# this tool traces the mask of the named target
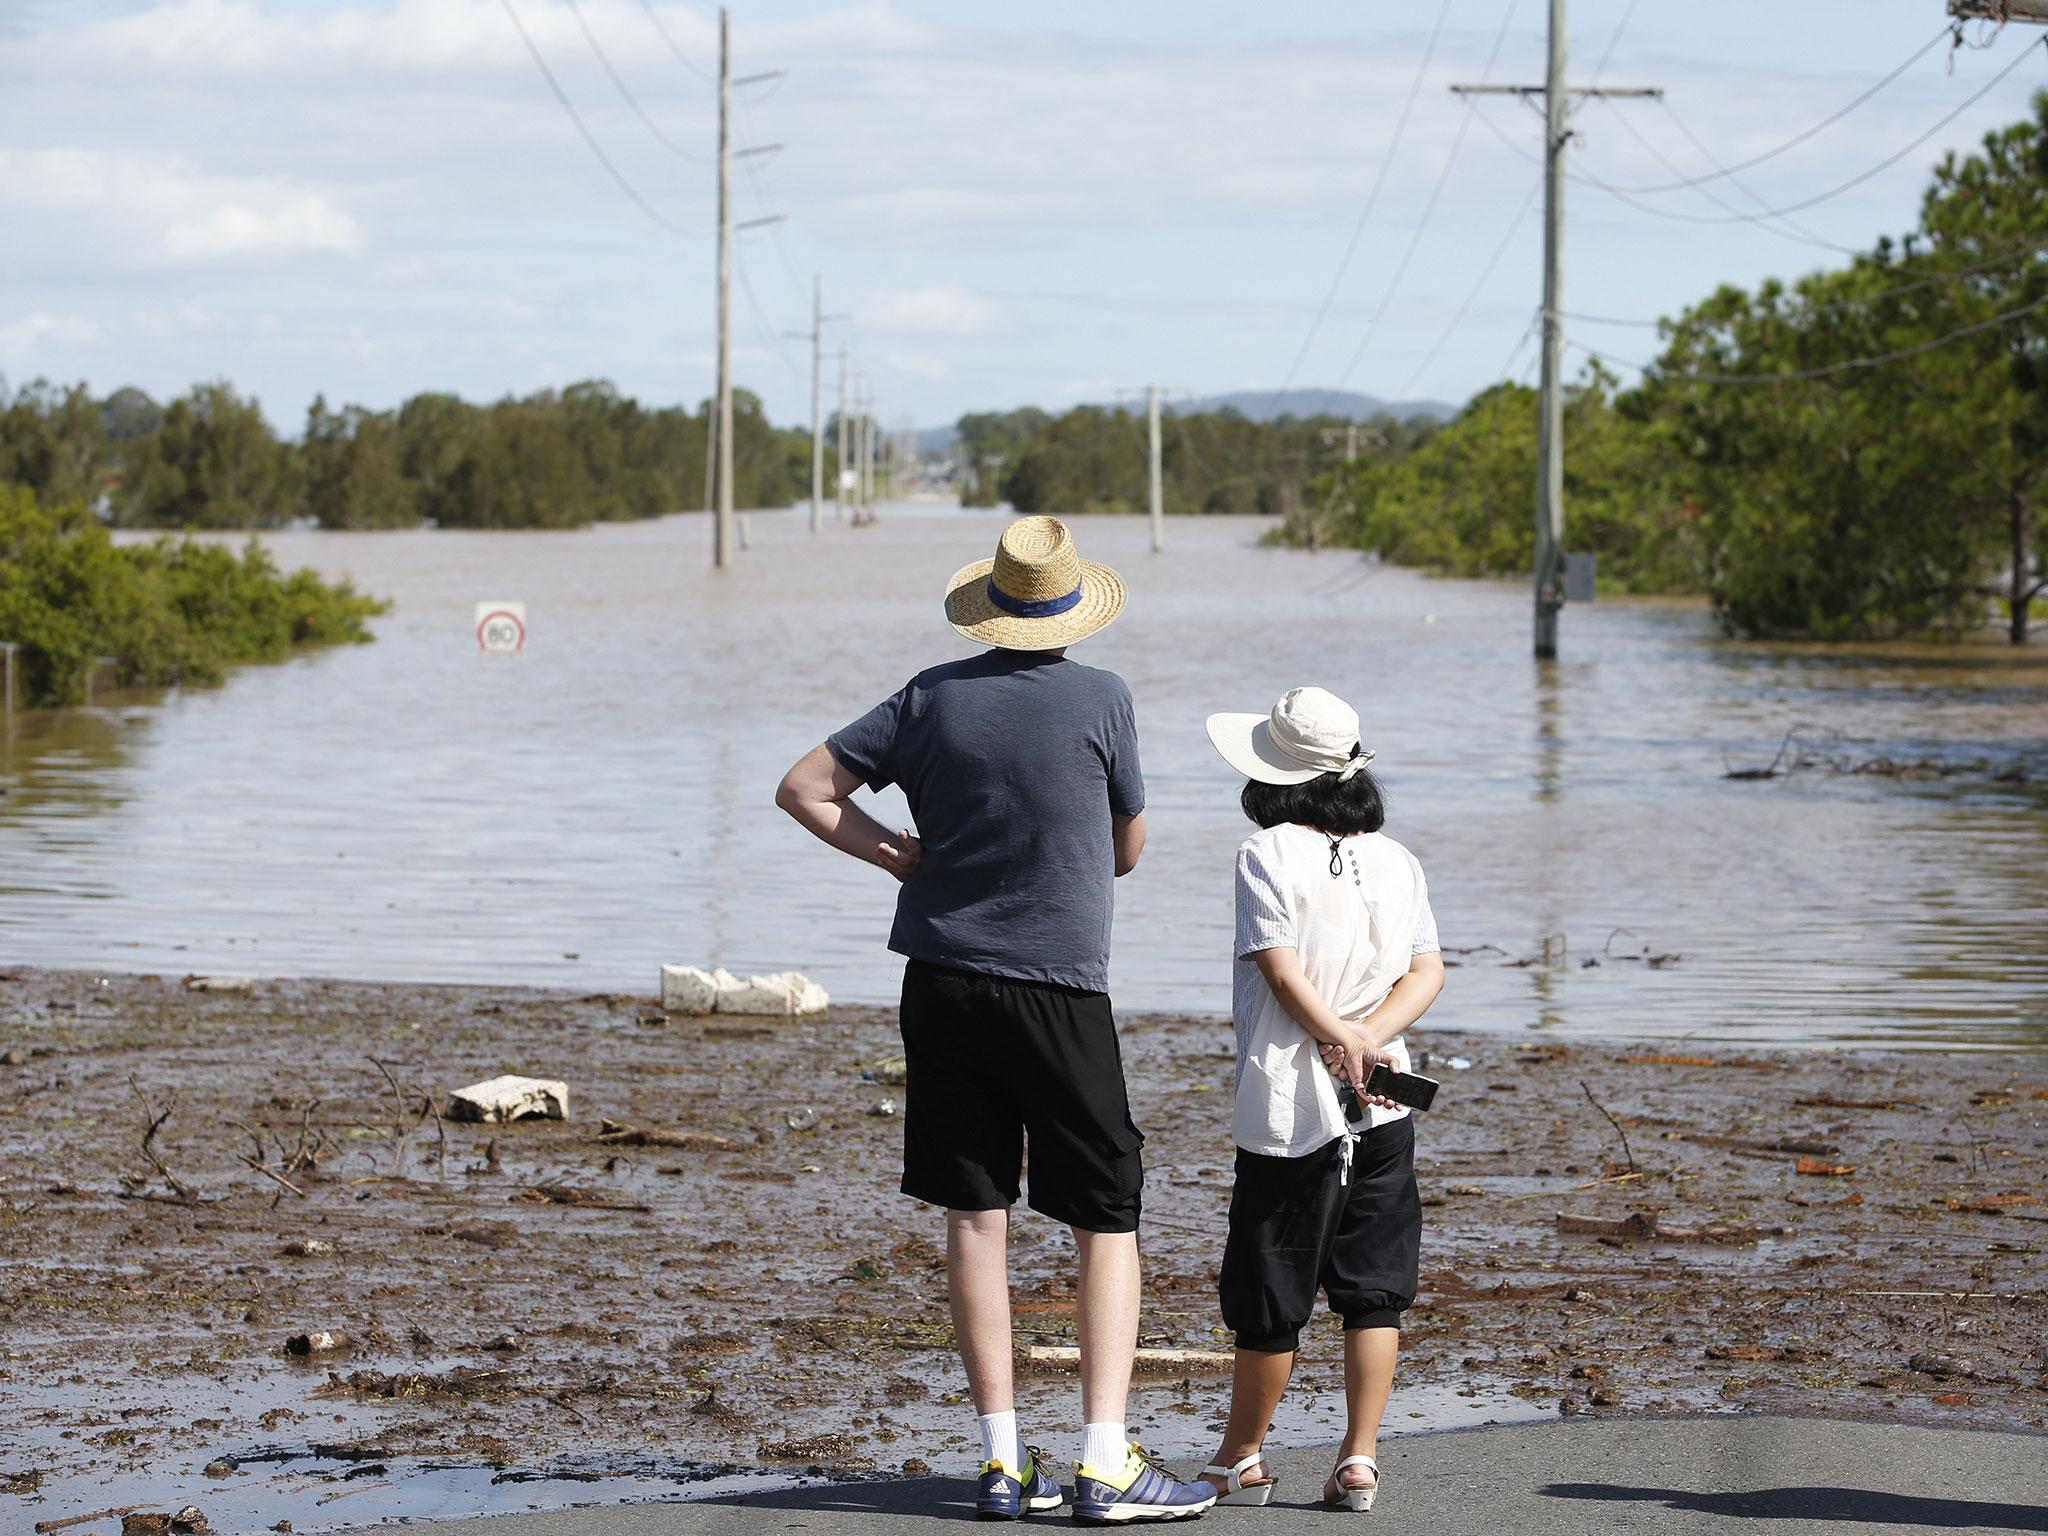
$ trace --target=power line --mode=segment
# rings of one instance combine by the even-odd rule
[[[639,0],[640,7],[671,53],[681,65],[705,85],[717,84],[715,79],[686,55],[676,43],[658,16],[649,0]]]
[[[1336,297],[1387,180],[1425,76],[1433,58],[1450,9],[1451,0],[1442,0],[1435,22],[1375,178],[1336,271],[1296,355],[1273,398],[1277,403],[1294,381]]]
[[[564,0],[588,44],[623,99],[654,139],[672,155],[691,164],[700,165],[709,164],[709,158],[689,151],[670,139],[641,105],[607,54],[584,16],[577,0]]]
[[[1746,213],[1702,184],[1691,188],[1715,206],[1746,221],[1755,223],[1811,246],[1849,255],[1859,254],[1855,249],[1828,239],[1783,216],[1772,216],[1766,213]],[[1603,100],[1603,106],[1643,149],[1674,175],[1685,173],[1623,114],[1616,111]],[[1685,126],[1666,102],[1660,101],[1675,123],[1710,165],[1717,163],[1707,146]],[[1763,209],[1768,207],[1767,201],[1750,189],[1746,183],[1731,179],[1731,184]],[[1636,201],[1631,194],[1623,199],[1654,214],[1662,211]]]
[[[1818,206],[1872,179],[1905,158],[1997,87],[2037,50],[2033,44],[2017,53],[2011,62],[1983,86],[1897,152],[1862,173],[1823,192],[1779,208],[1764,209],[1760,214],[1702,215],[1662,209],[1634,202],[1633,198],[1589,173],[1581,173],[1592,185],[1657,216],[1681,222],[1717,225],[1777,218]],[[2041,46],[2048,47],[2048,39],[2043,39]]]
[[[1369,348],[1400,287],[1414,255],[1431,222],[1470,127],[1474,106],[1468,97],[1465,115],[1461,118],[1438,175],[1416,225],[1361,340],[1315,414],[1322,414],[1349,380]],[[1479,79],[1486,80],[1497,62],[1519,0],[1508,0]]]
[[[1867,370],[1929,353],[1953,342],[2017,320],[2048,307],[2048,295],[2037,300],[1955,330],[1925,342],[1878,355],[1849,359],[1811,369],[1772,373],[1748,374],[1705,374],[1670,371],[1597,352],[1576,343],[1571,344],[1597,358],[1606,357],[1658,381],[1685,384],[1747,385],[1813,381],[1853,371]]]
[[[1408,398],[1449,340],[1466,319],[1478,297],[1511,244],[1515,235],[1527,218],[1541,189],[1541,184],[1532,182],[1522,204],[1505,229],[1500,240],[1454,315],[1400,391],[1400,397]]]
[[[1863,295],[1803,305],[1803,313],[1816,314],[1858,308],[1988,272],[2048,249],[2048,236],[2026,238],[1999,256],[1964,267],[1941,271],[1915,281]],[[1645,318],[1626,318],[1564,311],[1566,318],[1588,323],[1653,329],[1667,322],[1665,317]],[[1862,260],[1865,253],[1854,253]]]
[[[623,194],[651,220],[669,233],[687,238],[701,238],[673,223],[652,206],[625,177],[608,156],[568,97],[524,26],[511,0],[501,0],[502,6],[555,98],[575,126],[583,140]]]
[[[1628,0],[1628,4],[1609,39],[1607,46],[1593,71],[1588,84],[1596,86],[1612,58],[1621,39],[1632,19],[1640,0]]]
[[[1730,166],[1717,166],[1714,175],[1686,178],[1668,183],[1628,186],[1610,189],[1633,194],[1654,194],[1686,189],[1708,181],[1726,178],[1765,163],[1809,140],[1841,120],[1891,85],[1915,63],[1950,36],[1950,25],[1946,22],[1935,35],[1893,70],[1837,111],[1802,132],[1763,152]]]

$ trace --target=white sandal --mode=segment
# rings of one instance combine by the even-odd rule
[[[1338,1490],[1338,1496],[1333,1499],[1326,1496],[1323,1500],[1324,1507],[1332,1509],[1341,1508],[1359,1512],[1370,1511],[1379,1488],[1379,1466],[1373,1457],[1366,1455],[1355,1455],[1339,1460],[1331,1475],[1331,1482]],[[1371,1487],[1357,1487],[1346,1485],[1340,1475],[1346,1468],[1363,1465],[1372,1471],[1375,1481]]]
[[[1269,1504],[1278,1479],[1269,1476],[1264,1482],[1245,1484],[1243,1474],[1264,1462],[1262,1452],[1256,1451],[1230,1467],[1214,1464],[1203,1469],[1202,1477],[1223,1477],[1226,1487],[1217,1500],[1218,1505],[1263,1506]]]

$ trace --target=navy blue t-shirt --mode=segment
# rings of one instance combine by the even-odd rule
[[[932,668],[826,742],[836,760],[875,789],[901,784],[922,842],[922,860],[900,891],[889,948],[908,957],[971,972],[1106,991],[1114,876],[1112,815],[1139,815],[1145,801],[1131,695],[1118,675],[1045,653],[996,650]]]

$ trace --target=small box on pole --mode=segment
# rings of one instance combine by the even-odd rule
[[[1565,560],[1564,594],[1566,603],[1590,603],[1595,601],[1597,582],[1597,554],[1588,552],[1566,553]]]

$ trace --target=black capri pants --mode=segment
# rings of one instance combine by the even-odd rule
[[[1270,1353],[1294,1352],[1321,1288],[1346,1330],[1398,1326],[1400,1314],[1412,1304],[1418,1285],[1421,1209],[1414,1171],[1414,1122],[1411,1114],[1365,1131],[1353,1150],[1348,1182],[1344,1181],[1342,1137],[1301,1158],[1267,1156],[1238,1149],[1220,1289],[1222,1320],[1236,1335],[1237,1348]]]

